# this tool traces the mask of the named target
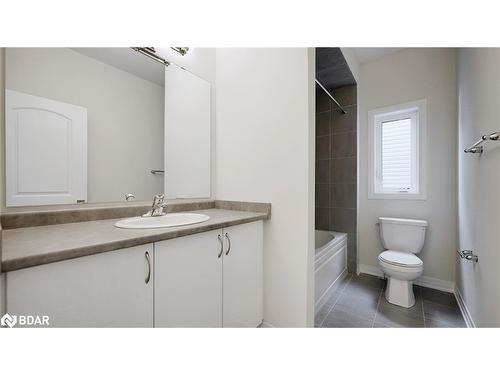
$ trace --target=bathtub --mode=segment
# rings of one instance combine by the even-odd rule
[[[315,307],[317,312],[320,309],[336,289],[340,281],[347,273],[347,234],[338,232],[317,230],[315,232]]]

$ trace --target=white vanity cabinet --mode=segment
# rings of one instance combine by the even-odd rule
[[[227,228],[223,230],[225,245],[223,261],[223,327],[256,327],[262,323],[263,315],[263,222],[259,221]]]
[[[258,221],[203,233],[155,243],[155,327],[256,327],[262,322],[263,312],[263,222]]]
[[[6,300],[7,312],[13,315],[49,315],[50,327],[257,327],[263,320],[263,221],[248,223],[139,246],[12,271],[6,274],[7,293]]]
[[[155,243],[155,289],[154,293],[155,303],[154,327],[222,327],[222,262],[219,256],[221,252],[218,237],[222,231],[216,230]]]
[[[48,315],[50,327],[153,327],[153,245],[149,244],[38,266],[7,273],[7,292],[6,305],[8,313],[18,315]]]

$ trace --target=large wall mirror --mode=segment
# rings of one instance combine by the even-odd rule
[[[157,193],[165,193],[168,198],[210,198],[211,91],[210,83],[173,64],[166,66],[129,48],[6,48],[6,59],[5,200],[6,206],[33,206],[61,204],[117,202],[124,201],[126,194],[133,194],[136,201],[148,201]]]

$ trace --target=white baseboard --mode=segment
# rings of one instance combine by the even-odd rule
[[[454,293],[460,309],[463,317],[465,321],[468,328],[476,328],[476,326],[473,320],[469,310],[464,300],[461,295],[458,287],[456,287]]]
[[[416,285],[447,292],[451,293],[455,293],[455,283],[453,282],[439,279],[425,276],[422,276],[413,282]],[[385,277],[381,269],[377,267],[369,265],[363,264],[359,264],[359,272],[379,277]]]
[[[383,278],[384,276],[383,272],[377,267],[376,267],[369,265],[363,264],[359,264],[359,274],[363,273],[366,274],[375,276]]]
[[[454,293],[455,289],[455,283],[453,282],[439,279],[425,276],[422,276],[413,282],[415,283],[413,284],[417,285],[446,292],[453,293]]]

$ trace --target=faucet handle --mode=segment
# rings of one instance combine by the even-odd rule
[[[163,214],[163,209],[167,207],[167,203],[164,200],[164,194],[156,194],[154,197],[152,207],[150,213],[151,211],[151,216],[161,216],[166,214],[164,212]]]
[[[164,194],[156,194],[154,197],[153,201],[154,203],[159,202],[163,202],[164,200]]]

